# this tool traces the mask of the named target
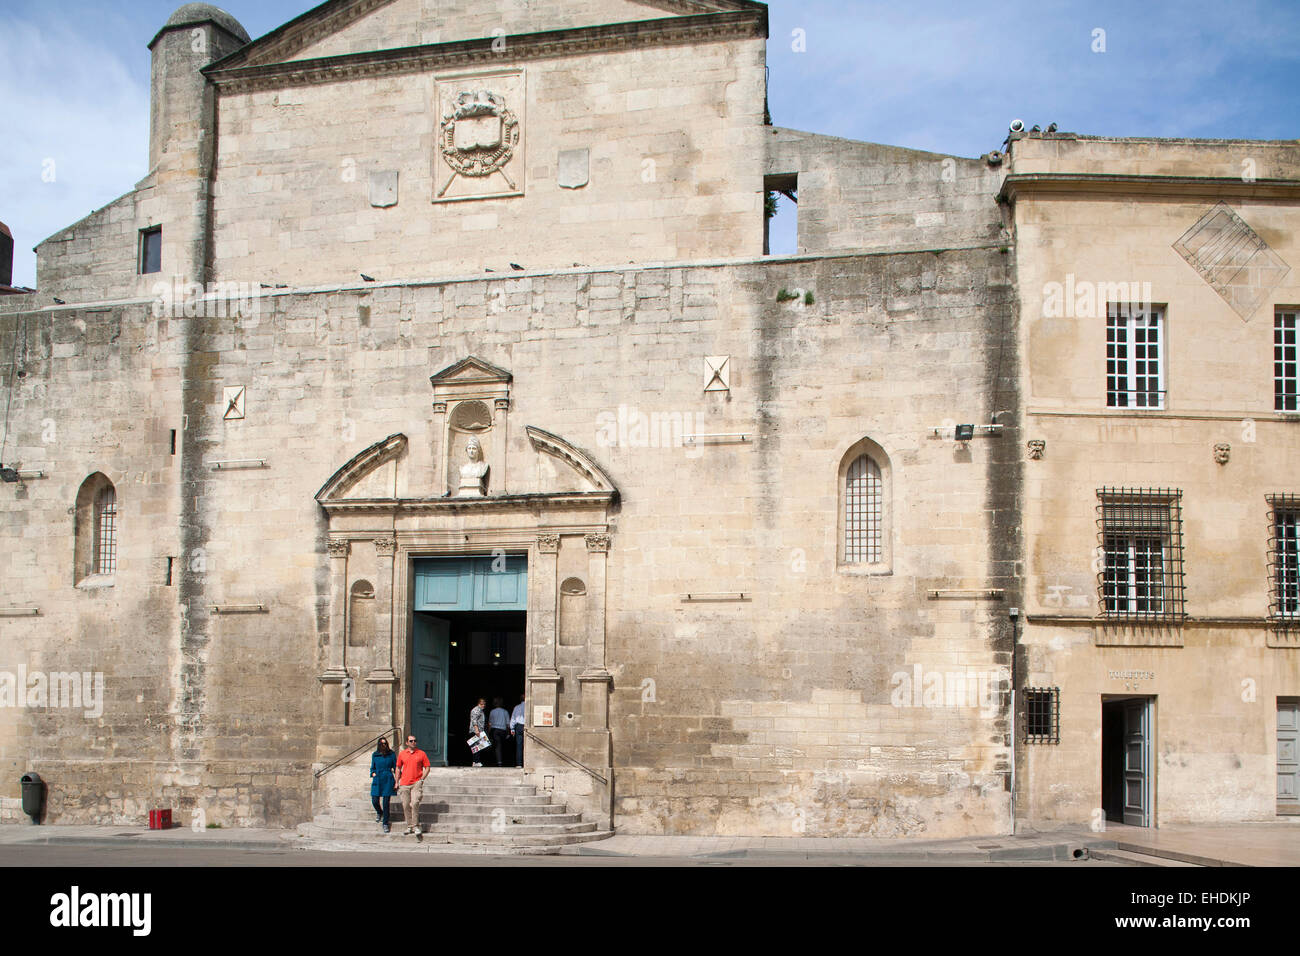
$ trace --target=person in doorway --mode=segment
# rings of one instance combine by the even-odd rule
[[[403,834],[421,834],[418,814],[422,798],[424,781],[430,771],[430,763],[425,752],[417,747],[417,738],[413,735],[408,735],[405,746],[396,758],[396,768],[399,775],[398,790],[407,827]]]
[[[494,706],[488,717],[488,722],[493,748],[496,752],[496,762],[498,767],[503,766],[505,747],[510,735],[509,725],[510,713],[504,709],[502,698],[496,697],[493,702]]]
[[[397,792],[397,773],[396,769],[397,757],[390,747],[386,736],[379,738],[376,751],[372,755],[372,760],[370,770],[372,803],[377,815],[377,822],[382,824],[384,834],[390,832],[390,807],[391,799]]]
[[[471,711],[469,729],[470,738],[473,739],[486,732],[486,718],[485,714],[486,698],[480,697],[476,705]],[[482,767],[478,754],[471,751],[472,767]]]
[[[521,694],[519,702],[513,709],[510,720],[510,733],[515,743],[515,765],[518,769],[523,767],[524,730],[526,725],[525,712],[525,695]]]

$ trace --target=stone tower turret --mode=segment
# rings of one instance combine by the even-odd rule
[[[162,222],[162,260],[165,272],[199,283],[206,281],[208,210],[216,135],[216,92],[201,71],[204,67],[223,58],[250,41],[246,31],[231,14],[207,3],[189,3],[176,10],[148,45],[152,55],[150,137],[149,148],[150,173],[159,203],[157,220]]]

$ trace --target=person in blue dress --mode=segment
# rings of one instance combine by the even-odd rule
[[[383,833],[390,833],[390,800],[396,793],[396,754],[391,750],[386,737],[381,737],[378,742],[377,749],[372,755],[370,771],[372,804],[376,812],[378,822],[383,823]]]

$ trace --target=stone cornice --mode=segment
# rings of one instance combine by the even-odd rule
[[[526,61],[658,47],[762,38],[768,35],[765,10],[745,10],[526,34],[506,38],[507,54],[497,53],[490,38],[251,66],[226,65],[230,59],[214,64],[203,71],[224,93],[239,93],[390,75],[503,66]]]
[[[544,493],[475,498],[379,498],[320,501],[321,505],[329,515],[350,514],[427,515],[469,512],[498,512],[525,511],[535,513],[547,510],[571,508],[605,508],[613,504],[616,496],[611,492],[565,492],[561,493]]]
[[[1021,198],[1108,198],[1118,196],[1194,200],[1219,199],[1251,199],[1300,201],[1300,180],[1263,179],[1248,181],[1235,177],[1155,176],[1115,174],[1098,174],[1037,173],[1008,175],[998,196],[998,202],[1013,204]]]

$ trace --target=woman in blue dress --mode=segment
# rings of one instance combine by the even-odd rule
[[[396,754],[391,750],[386,737],[381,737],[378,742],[377,749],[372,755],[370,771],[372,804],[376,812],[378,822],[383,823],[383,833],[390,833],[390,800],[396,793]]]

